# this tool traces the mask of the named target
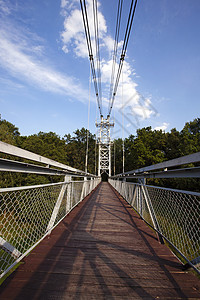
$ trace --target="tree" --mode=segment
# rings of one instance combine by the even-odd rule
[[[129,138],[125,140],[125,155],[126,153],[125,162],[125,170],[135,169],[154,164],[158,163],[165,160],[165,155],[166,139],[165,134],[161,131],[153,131],[151,127],[145,127],[147,128],[138,129],[136,138],[132,134]]]
[[[200,119],[197,118],[192,121],[186,123],[184,127],[180,132],[174,128],[170,132],[165,133],[160,130],[152,130],[151,126],[143,128],[137,130],[136,135],[131,135],[124,140],[125,156],[125,172],[157,163],[200,151]],[[97,162],[95,155],[95,147],[96,141],[95,136],[84,128],[78,129],[72,135],[67,133],[63,138],[53,132],[46,133],[42,132],[28,136],[21,136],[17,127],[11,123],[5,120],[0,120],[0,139],[3,141],[65,164],[84,171],[85,169],[85,162],[87,142],[87,133],[88,135],[88,173],[95,173],[95,161]],[[40,176],[31,174],[27,175],[12,173],[1,174],[0,181],[1,187],[6,186],[14,186],[53,182],[64,179],[62,177],[50,176]],[[157,180],[148,180],[155,184],[184,189],[193,189],[198,190],[199,180],[195,179],[187,179],[181,180],[175,179]],[[115,158],[116,174],[122,173],[122,163],[123,153],[122,148],[123,142],[121,138],[114,140],[115,146]],[[113,175],[114,157],[114,146],[112,146],[112,173]],[[12,157],[0,154],[3,158],[12,159]],[[96,151],[98,157],[98,145]]]
[[[182,156],[181,143],[181,139],[180,132],[175,129],[177,128],[173,128],[170,133],[166,133],[166,147],[165,151],[167,160],[168,160]]]
[[[69,135],[65,135],[65,141],[67,146],[66,149],[67,156],[71,166],[78,169],[83,170],[85,170],[86,146],[87,148],[87,129],[83,128],[81,130],[77,129],[74,133],[74,136]],[[95,157],[95,141],[96,141],[95,137],[92,133],[88,132],[88,172],[93,173],[94,173]]]
[[[68,163],[66,153],[66,145],[65,140],[59,137],[56,133],[52,132],[47,133],[41,132],[38,133],[27,137],[23,137],[22,136],[20,145],[22,148],[46,157],[60,162],[66,164]]]
[[[181,155],[186,155],[200,151],[200,118],[197,118],[190,122],[187,122],[184,127],[180,133],[180,137],[181,137],[180,143]]]
[[[11,145],[16,145],[17,138],[19,137],[20,133],[19,134],[19,130],[16,126],[9,122],[5,120],[0,120],[0,140],[6,143],[13,144]]]

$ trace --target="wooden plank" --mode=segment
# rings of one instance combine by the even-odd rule
[[[180,263],[165,245],[160,245],[153,231],[145,224],[128,204],[106,183],[102,183],[92,194],[83,201],[53,230],[51,234],[26,257],[23,264],[6,280],[0,288],[0,299],[7,299],[134,299],[200,299],[200,280],[192,274],[183,271]]]

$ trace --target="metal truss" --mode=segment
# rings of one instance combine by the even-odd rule
[[[99,176],[104,172],[106,172],[110,177],[111,175],[111,144],[112,144],[110,136],[110,128],[114,126],[114,122],[110,122],[110,118],[108,115],[107,119],[104,119],[102,115],[101,118],[100,122],[96,122],[96,126],[98,129],[98,135],[97,142],[99,145],[99,153],[98,172],[98,176]]]

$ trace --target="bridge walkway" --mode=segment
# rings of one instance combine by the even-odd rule
[[[119,299],[200,299],[200,281],[192,274],[184,272],[179,262],[165,245],[159,244],[153,231],[147,226],[127,203],[113,189],[108,183],[101,183],[91,195],[87,197],[52,231],[51,235],[45,238],[25,259],[18,269],[9,277],[5,281],[0,288],[0,299]]]

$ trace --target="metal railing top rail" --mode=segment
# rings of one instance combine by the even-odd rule
[[[177,177],[181,178],[188,177],[200,177],[200,169],[199,167],[187,168],[168,170],[168,168],[171,168],[189,164],[192,163],[196,163],[200,162],[200,152],[199,152],[192,154],[173,159],[149,166],[137,169],[122,173],[116,175],[111,177],[113,179],[126,177],[131,178],[173,178]]]
[[[38,188],[42,188],[46,187],[55,186],[63,185],[64,183],[67,184],[71,182],[78,182],[78,181],[66,181],[62,182],[52,183],[37,185],[25,186],[14,187],[4,188],[0,188],[0,193],[6,192],[19,191],[24,190],[28,190]],[[80,182],[81,182],[80,180],[79,183]]]
[[[96,177],[96,175],[84,172],[84,171],[77,169],[50,159],[40,155],[34,153],[20,148],[0,141],[0,152],[6,154],[32,161],[44,164],[45,166],[31,164],[5,159],[0,159],[0,171],[7,171],[27,173],[41,174],[50,175],[76,175],[82,177],[82,176],[89,177]],[[60,169],[53,169],[49,167],[56,167]]]
[[[156,189],[169,191],[169,190],[174,192],[181,193],[185,194],[192,195],[200,197],[200,193],[198,192],[189,191],[185,190],[182,190],[170,188],[161,187],[159,186],[147,185],[148,187]],[[141,186],[145,184],[138,183],[128,182],[126,182],[126,184],[131,185],[137,186]]]
[[[41,188],[53,186],[57,186],[65,184],[74,183],[80,183],[84,181],[77,180],[79,181],[71,180],[70,181],[66,181],[62,182],[52,183],[37,185],[25,186],[17,187],[1,188],[0,189],[0,193],[6,192],[19,191],[24,190],[28,190],[37,188]]]
[[[199,178],[200,176],[200,167],[194,167],[190,168],[183,168],[179,169],[167,170],[156,172],[151,172],[137,173],[125,175],[124,174],[117,176],[119,175],[116,175],[118,179],[119,178],[160,178]],[[112,177],[112,178],[116,178],[116,177]]]

